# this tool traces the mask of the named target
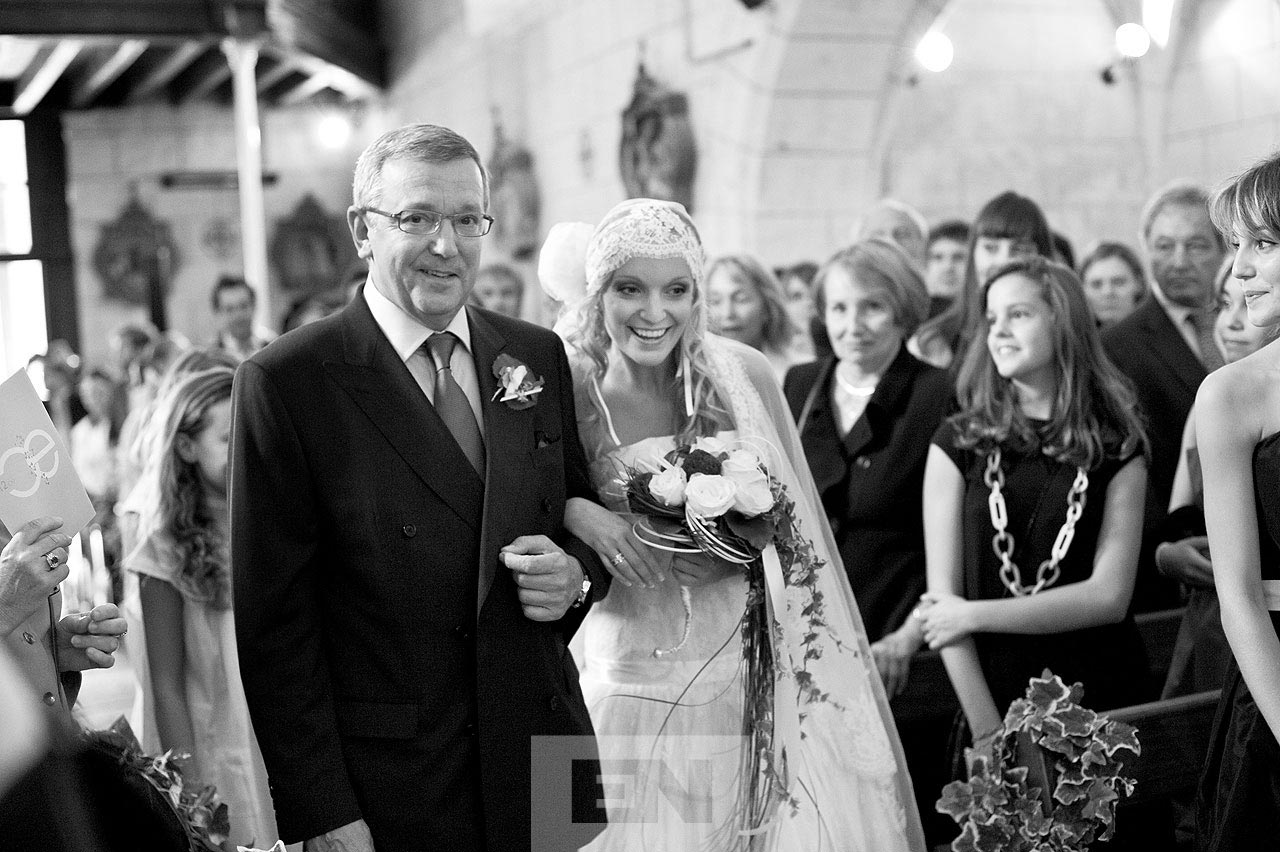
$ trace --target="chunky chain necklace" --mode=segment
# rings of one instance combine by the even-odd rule
[[[1033,595],[1053,585],[1060,577],[1060,562],[1066,555],[1073,540],[1076,524],[1083,513],[1089,481],[1086,471],[1079,467],[1068,495],[1066,518],[1052,546],[1050,558],[1041,562],[1037,570],[1034,585],[1024,585],[1019,567],[1011,560],[1015,545],[1013,536],[1007,531],[1008,515],[1003,490],[1005,482],[1001,464],[1001,449],[997,446],[987,458],[983,481],[991,490],[988,502],[992,525],[996,532],[992,542],[993,551],[1001,559],[1000,580],[1015,597]]]

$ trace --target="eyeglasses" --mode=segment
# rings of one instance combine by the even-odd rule
[[[431,210],[406,210],[395,214],[370,207],[364,207],[365,212],[372,212],[389,218],[395,222],[397,228],[407,234],[425,236],[437,233],[445,219],[449,220],[456,235],[460,237],[480,237],[488,233],[494,221],[493,217],[484,214],[468,213],[461,213],[448,216]]]

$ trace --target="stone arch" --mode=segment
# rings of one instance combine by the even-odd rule
[[[955,11],[961,0],[917,0],[893,4],[844,0],[797,0],[779,40],[782,46],[759,131],[759,161],[753,174],[754,204],[744,217],[742,239],[769,260],[820,259],[848,239],[850,226],[866,204],[885,194],[906,195],[903,200],[927,208],[928,191],[913,199],[894,169],[895,144],[919,98],[913,82],[927,75],[914,64],[913,47],[931,25]],[[1103,135],[1116,136],[1106,171],[1079,187],[1055,172],[1062,165],[1087,173],[1090,152],[1055,151],[1044,163],[1044,150],[1028,151],[1026,168],[1040,170],[1059,192],[1047,191],[1048,207],[1061,203],[1058,219],[1083,236],[1093,230],[1091,217],[1103,210],[1105,231],[1129,220],[1149,187],[1153,158],[1160,151],[1162,101],[1151,88],[1152,71],[1136,65],[1133,72],[1119,75],[1118,84],[1095,97],[1108,101],[1111,126]],[[1060,4],[1062,15],[1088,14],[1102,38],[1092,50],[1099,72],[1110,58],[1108,25],[1113,27],[1134,14],[1136,6],[1123,0],[1099,0],[1083,13],[1075,3]],[[926,212],[937,216],[966,211],[982,199],[953,198]],[[1105,202],[1115,172],[1119,178],[1119,207],[1107,212]],[[1177,21],[1165,61],[1179,54]],[[795,187],[805,187],[809,196],[797,201]],[[924,171],[920,163],[912,163],[911,170]]]
[[[774,23],[773,54],[767,58],[768,74],[764,79],[750,116],[756,123],[741,136],[749,141],[742,153],[740,173],[749,191],[739,218],[739,233],[724,236],[753,250],[772,263],[803,259],[822,260],[847,238],[849,228],[861,208],[878,194],[874,149],[878,132],[886,120],[886,89],[900,72],[912,32],[921,34],[948,0],[917,0],[889,4],[872,0],[795,0]]]

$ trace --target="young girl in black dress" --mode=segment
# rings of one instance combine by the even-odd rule
[[[1007,707],[1046,666],[1069,683],[1083,681],[1087,706],[1101,710],[1147,700],[1149,677],[1139,635],[1127,614],[1136,571],[1146,478],[1146,443],[1127,383],[1105,357],[1078,278],[1067,268],[1035,256],[997,268],[977,295],[985,310],[985,334],[972,340],[958,375],[957,393],[961,411],[942,425],[934,437],[925,473],[924,504],[928,590],[916,612],[930,647],[940,649],[968,725],[979,744],[997,731]]]
[[[1197,804],[1196,848],[1208,852],[1275,849],[1280,835],[1280,645],[1280,342],[1273,342],[1209,375],[1196,399],[1196,433],[1203,473],[1205,516],[1223,629],[1234,656],[1227,670]],[[1216,195],[1211,205],[1214,220],[1234,248],[1233,275],[1241,281],[1250,322],[1257,327],[1280,323],[1280,155],[1274,155],[1236,178]]]

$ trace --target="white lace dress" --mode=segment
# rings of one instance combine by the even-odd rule
[[[574,645],[582,667],[582,687],[600,743],[609,826],[587,849],[599,852],[682,852],[759,849],[793,852],[924,850],[924,843],[897,737],[845,576],[836,559],[823,516],[813,511],[812,486],[797,437],[767,362],[752,350],[714,338],[709,343],[718,391],[731,403],[737,431],[719,434],[722,439],[764,440],[782,451],[770,470],[787,484],[804,534],[814,536],[815,552],[827,561],[820,585],[828,627],[820,628],[822,658],[806,666],[829,699],[821,704],[794,700],[800,735],[787,750],[789,791],[795,806],[781,805],[777,819],[753,840],[736,836],[734,815],[739,806],[743,717],[741,620],[746,603],[747,582],[738,574],[682,593],[671,576],[654,590],[614,582],[607,597],[593,606]],[[593,482],[604,503],[615,511],[626,512],[620,472],[643,456],[661,456],[675,447],[673,436],[652,437],[620,447],[604,409],[596,427],[610,434],[614,449],[590,461]],[[802,638],[808,627],[801,597],[789,589],[778,608],[780,642],[775,643],[780,669],[788,669],[803,651]],[[782,673],[774,686],[785,701],[799,695],[789,674]],[[688,620],[689,634],[680,649],[655,657],[654,649],[671,649],[680,644]],[[598,395],[589,394],[598,410],[605,405]]]

